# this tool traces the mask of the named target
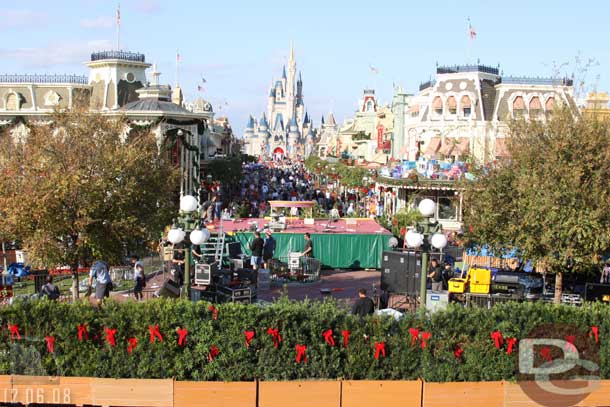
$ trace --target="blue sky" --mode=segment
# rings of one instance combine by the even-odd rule
[[[145,53],[148,61],[157,63],[164,83],[174,83],[176,48],[181,54],[181,85],[188,100],[201,96],[211,101],[218,115],[228,115],[236,132],[240,135],[250,111],[259,116],[266,106],[267,89],[272,78],[278,78],[292,42],[296,49],[297,67],[303,74],[305,103],[317,126],[321,115],[332,109],[339,121],[351,116],[364,87],[375,87],[381,102],[390,102],[395,82],[411,93],[434,73],[435,64],[453,64],[480,59],[481,63],[499,65],[506,75],[551,76],[556,64],[571,63],[561,70],[566,74],[578,69],[574,61],[579,54],[582,60],[593,58],[596,62],[585,77],[587,89],[610,90],[610,6],[606,1],[528,0],[493,2],[478,0],[441,0],[426,2],[406,0],[378,1],[311,0],[297,1],[121,0],[121,48]],[[82,64],[93,50],[112,49],[116,46],[115,1],[97,0],[21,0],[16,2],[0,1],[0,32],[3,40],[0,49],[1,73],[87,73]],[[478,36],[469,46],[466,17],[470,18]],[[197,92],[201,74],[207,79],[203,92]],[[370,64],[379,69],[378,76],[371,73]]]

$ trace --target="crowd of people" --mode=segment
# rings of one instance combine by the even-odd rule
[[[338,188],[336,184],[320,185],[316,181],[316,177],[306,169],[302,162],[294,162],[286,160],[243,165],[243,177],[233,194],[229,194],[229,188],[222,185],[215,185],[211,187],[206,201],[203,205],[203,216],[205,221],[209,223],[220,219],[223,215],[229,218],[237,216],[244,218],[257,218],[267,216],[270,210],[269,201],[273,200],[294,201],[316,201],[320,212],[336,217],[378,217],[384,214],[385,199],[382,194],[376,194],[371,191],[364,192],[358,188]],[[287,215],[296,216],[300,214],[298,208],[293,208]]]

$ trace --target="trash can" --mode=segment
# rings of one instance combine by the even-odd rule
[[[35,293],[39,293],[41,290],[46,281],[46,277],[49,275],[48,270],[44,269],[42,270],[34,270],[30,273],[34,278],[34,287]]]

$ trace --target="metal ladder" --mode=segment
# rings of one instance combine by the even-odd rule
[[[222,264],[223,258],[229,254],[226,252],[225,237],[225,233],[223,229],[223,222],[221,218],[218,232],[210,237],[202,246],[202,254],[205,259],[212,259],[205,261],[210,263],[213,262],[217,262],[219,265]]]

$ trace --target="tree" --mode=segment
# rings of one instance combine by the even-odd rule
[[[517,248],[523,258],[535,261],[539,268],[556,274],[555,303],[561,300],[563,272],[586,272],[599,265],[610,246],[610,212],[608,206],[610,195],[610,129],[608,123],[592,118],[575,117],[572,111],[565,109],[554,114],[547,120],[516,121],[511,124],[508,146],[512,158],[483,169],[474,183],[467,183],[465,194],[465,222],[470,230],[468,237],[476,242],[489,245],[496,250]]]
[[[52,115],[50,124],[26,127],[22,139],[11,138],[6,131],[0,145],[0,212],[4,215],[5,229],[22,241],[31,263],[36,267],[66,265],[71,266],[74,278],[73,297],[77,297],[77,266],[95,257],[114,262],[122,260],[126,250],[141,248],[144,242],[156,237],[176,212],[174,195],[177,178],[177,173],[168,156],[160,155],[154,136],[149,132],[132,130],[128,136],[125,131],[126,123],[123,118],[113,119],[81,110],[69,112],[57,112]]]

